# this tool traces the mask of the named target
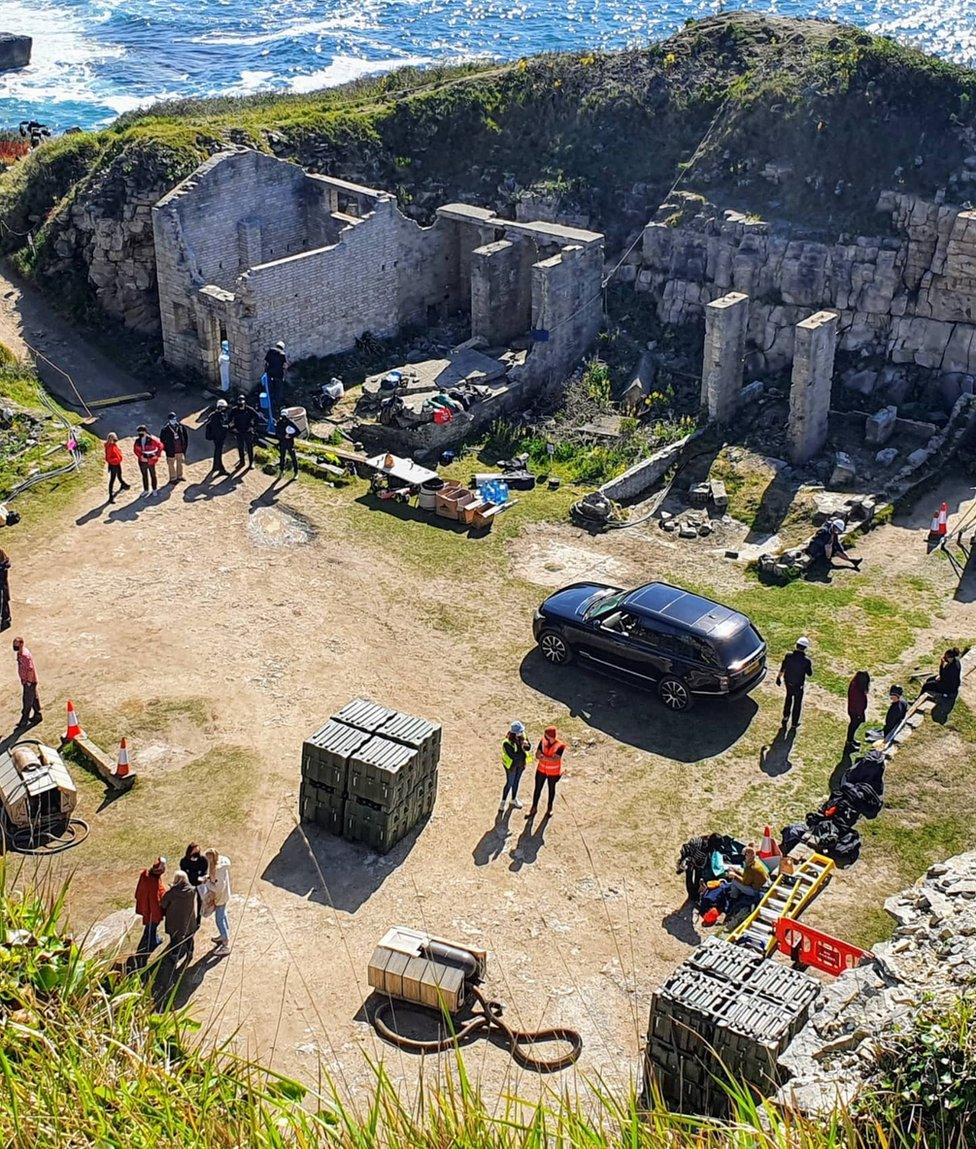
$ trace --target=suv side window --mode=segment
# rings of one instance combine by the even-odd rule
[[[687,640],[692,650],[692,657],[710,667],[721,668],[722,664],[714,647],[706,640],[693,636],[688,636]]]
[[[680,636],[668,632],[655,629],[653,623],[643,622],[638,637],[652,647],[659,653],[674,658],[687,658],[691,655]]]

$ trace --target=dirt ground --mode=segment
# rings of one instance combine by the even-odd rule
[[[174,869],[188,840],[214,845],[233,860],[232,955],[218,960],[202,931],[186,991],[205,1033],[313,1083],[328,1073],[343,1091],[362,1096],[380,1059],[407,1096],[440,1068],[381,1044],[364,1017],[367,963],[377,940],[393,923],[418,926],[489,950],[488,989],[521,1027],[568,1023],[584,1035],[581,1072],[622,1088],[635,1081],[651,991],[700,938],[673,863],[682,840],[713,827],[749,836],[803,816],[836,764],[845,721],[838,684],[862,658],[883,683],[946,643],[976,634],[976,593],[938,556],[926,556],[922,528],[942,495],[963,511],[974,502],[971,483],[951,479],[911,516],[864,538],[865,575],[837,570],[825,587],[760,588],[709,539],[681,542],[649,525],[593,538],[565,522],[572,491],[524,496],[487,539],[475,540],[402,510],[373,508],[362,485],[338,491],[309,479],[280,485],[256,471],[214,484],[204,481],[206,444],[194,433],[188,481],[147,502],[131,492],[109,507],[97,462],[56,498],[41,495],[2,544],[12,557],[13,632],[24,634],[37,660],[45,713],[41,734],[56,745],[69,696],[88,731],[110,751],[126,735],[139,780],[134,791],[113,800],[92,776],[73,765],[89,839],[65,855],[16,870],[21,879],[72,880],[69,908],[79,931],[110,912],[127,916],[138,871],[161,852]],[[652,698],[575,668],[549,669],[532,650],[531,612],[549,588],[589,576],[626,585],[664,576],[759,612],[775,660],[801,628],[814,635],[818,675],[798,738],[784,743],[772,675],[754,697],[671,717]],[[300,744],[328,715],[357,694],[443,722],[443,752],[435,813],[423,828],[384,857],[297,825]],[[970,790],[973,730],[960,716],[955,725],[931,726],[895,759],[891,817],[867,832],[862,863],[837,877],[810,917],[840,935],[869,940],[884,931],[883,897],[919,873],[939,852],[974,844],[946,812]],[[554,819],[528,829],[521,811],[497,821],[500,739],[516,717],[536,736],[550,720],[571,740]],[[504,1051],[482,1041],[468,1048],[466,1062],[489,1097],[573,1087],[569,1074],[541,1080],[517,1069]],[[194,428],[202,401],[186,395],[105,411],[95,431],[130,433],[141,419],[160,422],[171,402]],[[82,386],[98,375],[85,345],[46,313],[43,320]],[[20,705],[11,655],[0,726],[10,730]],[[0,313],[0,336],[14,342],[12,295]],[[110,395],[139,389],[122,376],[101,382]]]
[[[206,463],[195,462],[185,483],[148,502],[128,494],[109,508],[93,470],[71,500],[27,537],[11,537],[14,631],[26,634],[38,664],[49,739],[60,731],[66,698],[74,698],[83,723],[106,743],[126,734],[140,781],[132,793],[107,803],[100,786],[76,767],[89,840],[42,868],[46,877],[73,876],[72,915],[79,928],[129,902],[138,870],[160,851],[175,865],[189,839],[211,842],[233,859],[233,955],[221,962],[202,933],[189,982],[194,1008],[210,1033],[309,1081],[326,1072],[355,1094],[368,1088],[372,1073],[363,1051],[411,1089],[418,1079],[418,1060],[382,1045],[363,1019],[367,963],[375,942],[392,923],[421,926],[489,949],[489,988],[524,1026],[565,1022],[581,1030],[586,1048],[579,1068],[622,1087],[634,1080],[650,992],[698,937],[672,866],[680,842],[719,817],[734,820],[736,802],[759,787],[776,816],[826,710],[839,730],[841,703],[815,691],[794,760],[778,773],[763,766],[779,717],[771,682],[752,699],[672,719],[647,697],[582,671],[549,669],[531,652],[530,611],[548,586],[591,575],[625,583],[682,571],[696,583],[705,568],[718,589],[744,586],[742,571],[696,542],[682,549],[655,528],[591,538],[567,526],[527,522],[504,542],[472,540],[365,508],[358,492],[332,491],[310,480],[280,486],[258,472],[214,485],[202,482]],[[360,693],[444,723],[444,746],[436,811],[424,828],[384,858],[296,825],[300,742],[337,707]],[[513,718],[525,720],[533,734],[553,719],[573,740],[555,818],[528,834],[521,812],[495,822],[502,775],[496,746]],[[911,522],[875,531],[862,544],[868,562],[905,573],[931,564]],[[540,1086],[500,1050],[480,1042],[467,1055],[485,1090],[530,1094]],[[885,875],[863,866],[840,876],[822,903],[827,920],[886,890]],[[928,653],[941,635],[973,634],[976,606],[948,600],[945,619],[914,634],[914,646]],[[12,658],[0,715],[9,728],[18,713]],[[434,535],[439,551],[430,565],[423,549]],[[756,833],[740,820],[727,829]]]

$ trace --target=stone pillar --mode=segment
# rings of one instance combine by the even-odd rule
[[[742,385],[745,341],[749,315],[749,297],[741,293],[733,292],[707,305],[705,309],[705,339],[702,374],[701,404],[707,411],[709,420],[726,424],[734,415]]]
[[[794,354],[789,408],[788,441],[791,463],[804,464],[822,450],[827,438],[833,369],[838,333],[838,316],[836,312],[820,311],[798,324],[795,329]]]
[[[529,330],[531,307],[531,271],[528,265],[523,269],[523,244],[502,240],[474,249],[471,256],[471,335],[483,337],[489,346],[506,345],[511,338],[524,334]]]

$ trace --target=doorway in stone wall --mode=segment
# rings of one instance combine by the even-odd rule
[[[206,377],[213,383],[227,389],[229,365],[229,356],[222,355],[223,344],[227,339],[226,326],[217,315],[208,312],[204,334],[203,358]]]

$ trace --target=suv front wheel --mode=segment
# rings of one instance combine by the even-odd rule
[[[692,706],[693,697],[686,683],[681,679],[675,676],[666,676],[658,683],[658,690],[659,698],[666,708],[675,713],[686,711]]]
[[[551,630],[546,630],[539,636],[538,644],[542,654],[546,661],[555,665],[566,665],[572,660],[573,654],[572,650],[561,635]]]

